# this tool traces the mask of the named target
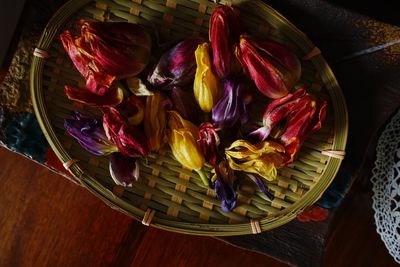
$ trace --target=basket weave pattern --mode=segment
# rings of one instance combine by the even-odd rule
[[[347,112],[341,91],[331,71],[317,48],[298,30],[278,13],[260,1],[223,1],[219,4],[231,4],[240,8],[242,21],[253,35],[260,37],[264,36],[284,44],[296,53],[302,61],[302,75],[300,83],[306,85],[310,91],[328,100],[327,118],[322,129],[307,139],[294,163],[279,170],[277,180],[265,183],[275,197],[272,202],[250,182],[242,181],[238,189],[238,204],[233,212],[223,212],[213,190],[206,188],[196,173],[184,169],[174,158],[168,147],[140,162],[141,179],[130,188],[115,185],[110,177],[108,166],[108,158],[94,156],[83,150],[77,142],[64,131],[63,120],[71,115],[71,110],[78,110],[88,114],[99,115],[96,111],[67,99],[63,90],[65,84],[84,87],[85,83],[73,66],[65,52],[58,38],[59,32],[65,28],[73,29],[77,19],[83,18],[102,21],[124,21],[143,24],[150,32],[155,33],[155,39],[161,44],[175,41],[190,36],[208,36],[208,23],[212,9],[218,5],[213,2],[204,0],[142,0],[86,1],[72,0],[59,10],[49,23],[38,45],[40,49],[48,52],[48,59],[38,54],[33,60],[31,76],[31,87],[36,114],[49,142],[59,157],[73,174],[78,182],[113,207],[148,224],[164,229],[185,233],[207,235],[235,235],[261,232],[281,225],[291,220],[301,211],[316,201],[333,179],[341,163],[341,157],[347,138]],[[263,105],[255,105],[252,113],[262,115]]]

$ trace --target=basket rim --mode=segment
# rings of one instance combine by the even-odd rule
[[[72,159],[61,143],[50,122],[44,99],[42,84],[42,80],[45,58],[33,56],[30,74],[30,84],[31,96],[35,113],[41,128],[52,149],[63,163],[70,162]],[[325,179],[320,179],[302,198],[286,208],[274,214],[272,218],[268,217],[258,220],[262,232],[282,225],[294,219],[302,211],[317,201],[333,180],[341,164],[341,159],[329,157],[326,167],[321,175]],[[323,56],[319,54],[311,59],[312,63],[319,69],[323,81],[332,99],[332,105],[334,113],[334,132],[333,149],[345,151],[348,132],[348,114],[344,96],[332,71]],[[251,223],[225,224],[195,223],[173,221],[155,217],[150,225],[164,230],[195,235],[220,236],[227,236],[249,234],[253,233]],[[146,212],[123,201],[85,172],[74,163],[69,170],[79,184],[85,188],[112,208],[124,213],[140,221],[141,221]],[[42,34],[36,48],[46,51],[50,47],[62,24],[81,8],[96,0],[70,0],[57,11],[49,21]],[[299,45],[306,53],[313,50],[315,46],[305,34],[278,12],[268,5],[260,0],[251,0],[252,3],[275,19],[281,25],[303,42]],[[250,0],[233,0],[228,2],[236,5]],[[229,1],[220,1],[222,5]]]

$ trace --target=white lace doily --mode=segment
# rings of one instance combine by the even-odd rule
[[[377,156],[373,170],[371,180],[373,184],[373,204],[374,214],[377,230],[390,253],[394,258],[396,262],[400,263],[400,109],[386,127],[379,139],[377,147]]]

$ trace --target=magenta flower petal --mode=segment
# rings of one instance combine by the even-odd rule
[[[240,45],[235,45],[235,50],[236,56],[239,60],[245,72],[255,83],[260,92],[270,98],[277,99],[286,95],[297,82],[299,80],[301,73],[301,65],[296,55],[291,51],[282,45],[271,40],[258,41],[248,36],[242,35],[240,38]]]
[[[200,44],[206,41],[201,38],[193,37],[181,41],[170,50],[163,54],[153,71],[148,74],[148,81],[151,85],[165,88],[166,89],[172,89],[173,86],[177,86],[183,88],[193,83],[196,69],[195,51]]]
[[[119,105],[123,99],[123,91],[119,88],[115,87],[111,88],[108,93],[104,95],[100,95],[94,94],[89,91],[85,89],[73,87],[66,85],[64,87],[64,91],[68,98],[71,100],[86,104],[87,105],[93,107],[111,107]]]
[[[131,157],[135,157],[139,156],[146,157],[149,153],[149,149],[147,140],[143,132],[137,127],[129,124],[127,120],[114,108],[110,108],[105,111],[103,118],[103,122],[104,128],[108,138],[116,145],[121,153],[125,156]]]
[[[110,88],[116,77],[105,73],[101,71],[97,65],[86,55],[80,50],[76,43],[80,43],[80,38],[74,38],[68,30],[65,30],[60,36],[61,41],[66,51],[77,69],[80,73],[86,80],[86,88],[94,94],[100,95],[104,95],[108,93]]]
[[[206,123],[202,123],[199,127],[199,138],[198,142],[203,153],[205,160],[209,163],[214,167],[218,165],[220,161],[220,157],[218,151],[218,147],[220,142],[219,137],[212,124],[208,122],[204,122]]]
[[[241,70],[241,67],[235,56],[233,48],[233,44],[239,41],[239,37],[242,31],[242,25],[239,19],[239,10],[233,7],[227,6],[220,6],[215,8],[210,19],[210,25],[209,36],[211,44],[213,57],[213,63],[215,71],[220,78],[224,78],[229,75],[237,73]]]
[[[145,67],[149,60],[151,52],[151,38],[141,25],[125,22],[95,22],[82,20],[78,25],[85,44],[84,48],[91,57],[92,61],[101,69],[106,73],[121,78],[125,78],[139,74]]]

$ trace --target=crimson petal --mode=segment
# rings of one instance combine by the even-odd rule
[[[122,102],[123,98],[123,93],[122,89],[116,87],[104,95],[100,95],[94,94],[87,90],[66,85],[64,87],[64,91],[68,98],[71,100],[86,104],[92,107],[111,107],[116,106]]]

